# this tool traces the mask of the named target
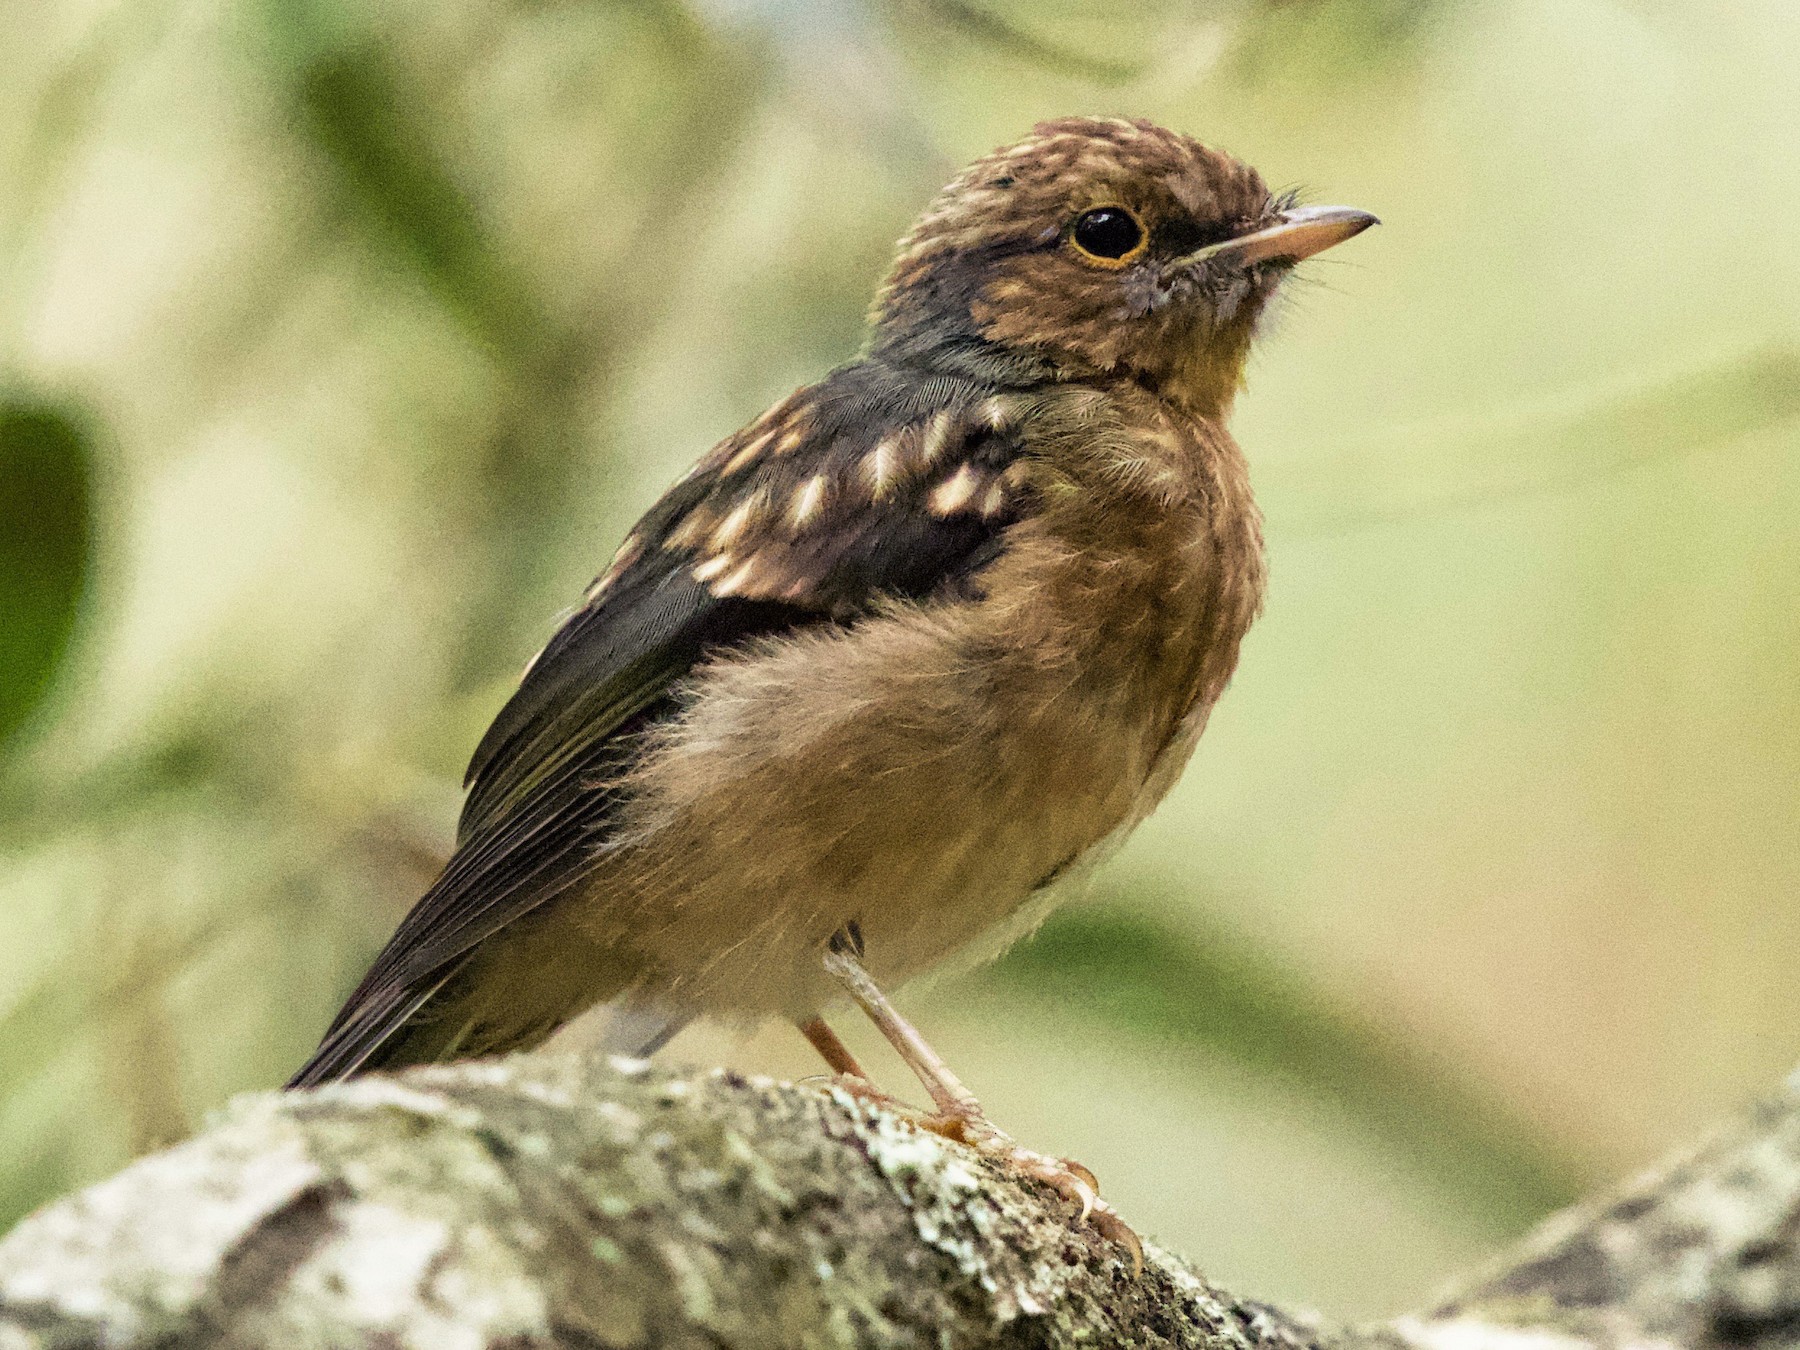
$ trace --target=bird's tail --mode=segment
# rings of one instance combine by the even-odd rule
[[[351,997],[313,1055],[288,1083],[291,1088],[308,1087],[375,1070],[502,1054],[532,1048],[595,1004],[615,1001],[615,1014],[602,1035],[601,1048],[608,1053],[647,1058],[691,1020],[631,995],[636,973],[622,964],[611,969],[593,960],[573,959],[566,938],[553,929],[526,929],[498,934],[444,970],[414,982],[371,978]]]
[[[601,1053],[642,1059],[652,1056],[689,1024],[694,1014],[674,1011],[629,997],[619,1001],[611,1011],[611,1015],[595,1046]]]
[[[433,1053],[421,1033],[438,1018],[419,1019],[422,1011],[452,981],[461,967],[453,967],[434,983],[422,986],[390,988],[364,998],[353,997],[306,1063],[284,1085],[289,1089],[315,1086],[379,1068],[431,1062],[455,1056],[450,1046],[439,1047],[447,1053]]]

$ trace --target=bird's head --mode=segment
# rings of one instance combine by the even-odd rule
[[[1369,213],[1340,207],[1302,207],[1271,193],[1254,169],[1192,139],[1143,121],[1073,118],[1041,123],[1029,138],[979,159],[945,188],[907,234],[874,308],[874,350],[893,359],[1010,381],[1078,379],[1108,372],[1129,375],[1206,414],[1222,413],[1237,390],[1259,315],[1292,265],[1377,223]]]

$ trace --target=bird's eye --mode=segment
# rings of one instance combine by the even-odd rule
[[[1120,265],[1133,259],[1142,251],[1146,240],[1145,232],[1136,218],[1123,207],[1109,206],[1088,210],[1075,220],[1070,237],[1076,249],[1091,259],[1109,265]]]

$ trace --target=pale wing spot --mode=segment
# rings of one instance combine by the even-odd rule
[[[713,550],[723,550],[737,540],[762,512],[766,499],[762,489],[749,496],[728,514],[711,533],[708,540],[709,547]]]
[[[892,490],[897,476],[898,462],[896,437],[890,436],[884,438],[868,453],[863,462],[864,472],[870,482],[871,494],[875,500],[881,500]]]
[[[983,518],[992,518],[1003,510],[1007,502],[1006,484],[997,479],[989,485],[980,502],[979,510]]]
[[[802,529],[819,513],[824,501],[827,482],[825,475],[821,474],[812,477],[796,492],[792,509],[792,522],[796,530]]]
[[[711,587],[712,593],[717,597],[724,598],[743,590],[753,579],[756,569],[756,557],[747,560],[732,574]]]
[[[789,429],[775,446],[773,453],[780,455],[787,455],[792,453],[803,445],[806,439],[805,427],[796,426]]]
[[[964,508],[974,496],[982,480],[973,467],[965,463],[948,479],[941,483],[931,492],[928,503],[931,511],[939,515],[950,515]]]
[[[735,452],[722,469],[723,474],[733,474],[746,468],[757,460],[774,435],[777,427],[772,426],[756,436]]]
[[[662,540],[662,547],[671,553],[680,549],[696,549],[718,522],[718,516],[706,502],[702,502],[682,517]]]
[[[956,418],[950,411],[941,410],[932,415],[926,426],[921,443],[921,463],[928,467],[936,462],[950,443],[952,433],[956,424]]]
[[[981,418],[988,426],[997,431],[1002,431],[1012,424],[1015,418],[1015,409],[1009,400],[997,395],[990,397],[983,402],[981,409]]]
[[[694,567],[691,574],[700,582],[709,582],[733,566],[735,561],[729,553],[718,553]]]

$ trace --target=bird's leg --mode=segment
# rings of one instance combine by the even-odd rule
[[[822,1018],[816,1016],[797,1024],[800,1031],[825,1060],[834,1073],[868,1082],[869,1076],[838,1036]]]
[[[985,1122],[979,1102],[917,1030],[895,1008],[861,963],[862,947],[860,929],[854,923],[832,937],[824,958],[825,967],[873,1022],[926,1087],[944,1124],[936,1132],[959,1138],[964,1134],[953,1122]]]
[[[821,1056],[836,1076],[837,1085],[854,1096],[873,1102],[912,1119],[917,1119],[920,1114],[916,1108],[879,1088],[842,1040],[823,1018],[817,1015],[795,1023],[801,1033]],[[853,927],[854,940],[860,945],[860,930]]]
[[[916,1108],[884,1091],[876,1085],[835,1032],[820,1016],[796,1022],[797,1027],[833,1071],[837,1086],[850,1094],[911,1118],[916,1118],[919,1114]]]
[[[986,1118],[979,1101],[911,1023],[898,1011],[863,966],[861,933],[854,924],[834,935],[823,958],[825,968],[875,1024],[926,1087],[938,1110],[935,1116],[912,1117],[924,1128],[988,1152],[1006,1165],[1044,1182],[1081,1207],[1081,1218],[1130,1250],[1135,1270],[1142,1271],[1142,1242],[1098,1193],[1098,1183],[1092,1172],[1080,1163],[1026,1149]],[[808,1031],[807,1035],[831,1064],[836,1052],[854,1066],[854,1062],[835,1035],[814,1019],[830,1038],[832,1052]]]

